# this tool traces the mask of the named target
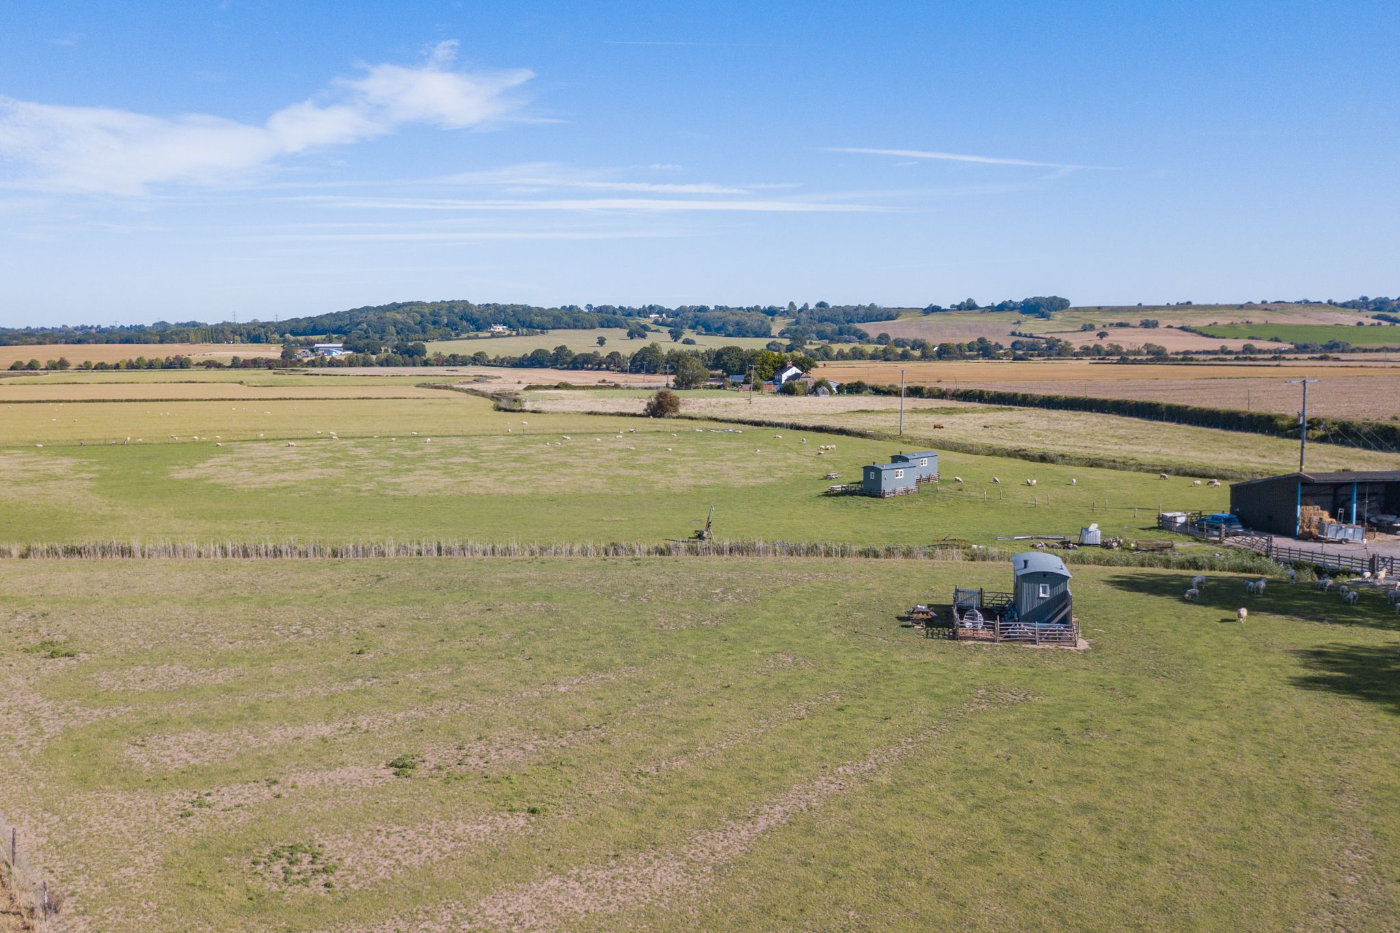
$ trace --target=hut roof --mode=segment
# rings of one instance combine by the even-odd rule
[[[1070,579],[1071,575],[1060,558],[1054,555],[1039,551],[1030,551],[1016,554],[1012,556],[1013,570],[1014,574],[1018,576],[1023,573],[1053,573]]]

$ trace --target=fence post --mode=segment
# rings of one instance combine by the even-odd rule
[[[11,827],[10,854],[10,864],[13,869],[16,864],[17,856],[17,828]]]

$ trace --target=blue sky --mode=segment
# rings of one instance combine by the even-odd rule
[[[905,306],[1059,293],[1080,304],[1355,296],[1400,293],[1400,89],[1391,64],[1400,11],[1392,2],[1244,2],[600,3],[468,2],[0,2],[0,325],[287,317],[397,300],[456,298],[553,304],[870,302]]]

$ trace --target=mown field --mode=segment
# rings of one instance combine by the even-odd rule
[[[68,929],[362,931],[704,929],[1391,929],[1400,907],[1400,745],[1396,738],[1395,617],[1370,596],[1353,609],[1310,588],[1273,587],[1243,627],[1230,622],[1241,581],[1215,578],[1202,605],[1181,602],[1184,574],[1140,569],[1076,567],[1076,608],[1092,646],[1087,652],[975,647],[921,637],[894,618],[909,603],[945,595],[953,584],[1005,586],[1002,564],[655,559],[649,560],[428,560],[329,562],[21,562],[0,564],[3,745],[0,796],[65,896]]]
[[[1015,456],[1050,454],[1070,459],[1087,458],[1148,470],[1183,471],[1193,476],[1228,475],[1266,475],[1296,468],[1298,448],[1295,440],[1175,425],[1111,415],[1031,409],[927,399],[905,399],[903,446],[921,446],[945,450],[961,447],[1009,453]],[[804,425],[854,429],[896,435],[899,425],[899,398],[886,396],[788,397],[761,393],[750,400],[746,394],[717,391],[684,393],[683,412],[703,417],[766,420]],[[529,408],[551,412],[584,411],[636,413],[645,405],[646,393],[632,391],[535,390],[524,395]],[[1308,464],[1315,469],[1391,469],[1395,455],[1317,442],[1309,447]]]
[[[1354,346],[1371,347],[1400,347],[1400,327],[1393,325],[1360,326],[1291,324],[1271,324],[1237,324],[1205,326],[1198,329],[1209,335],[1229,338],[1274,341],[1292,344],[1323,344],[1335,341],[1344,341]]]
[[[1158,505],[1215,509],[1226,501],[1225,490],[1193,486],[1183,477],[1165,483],[1147,474],[1038,464],[1002,457],[947,453],[941,470],[966,479],[890,501],[821,495],[834,480],[859,481],[862,464],[888,460],[899,444],[720,424],[493,410],[486,399],[442,391],[425,399],[84,403],[0,405],[10,446],[0,448],[5,480],[0,486],[0,541],[181,540],[287,540],[332,542],[428,536],[473,541],[656,541],[687,536],[713,504],[720,534],[731,539],[834,541],[876,545],[958,538],[987,542],[1004,533],[1073,533],[1093,519],[1111,533],[1139,537],[1152,527]]]

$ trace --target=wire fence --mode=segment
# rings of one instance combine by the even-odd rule
[[[65,898],[63,893],[29,858],[23,836],[16,827],[0,816],[0,870],[3,874],[3,888],[0,892],[0,915],[9,914],[19,928],[37,933],[62,933],[64,926],[60,919]]]

